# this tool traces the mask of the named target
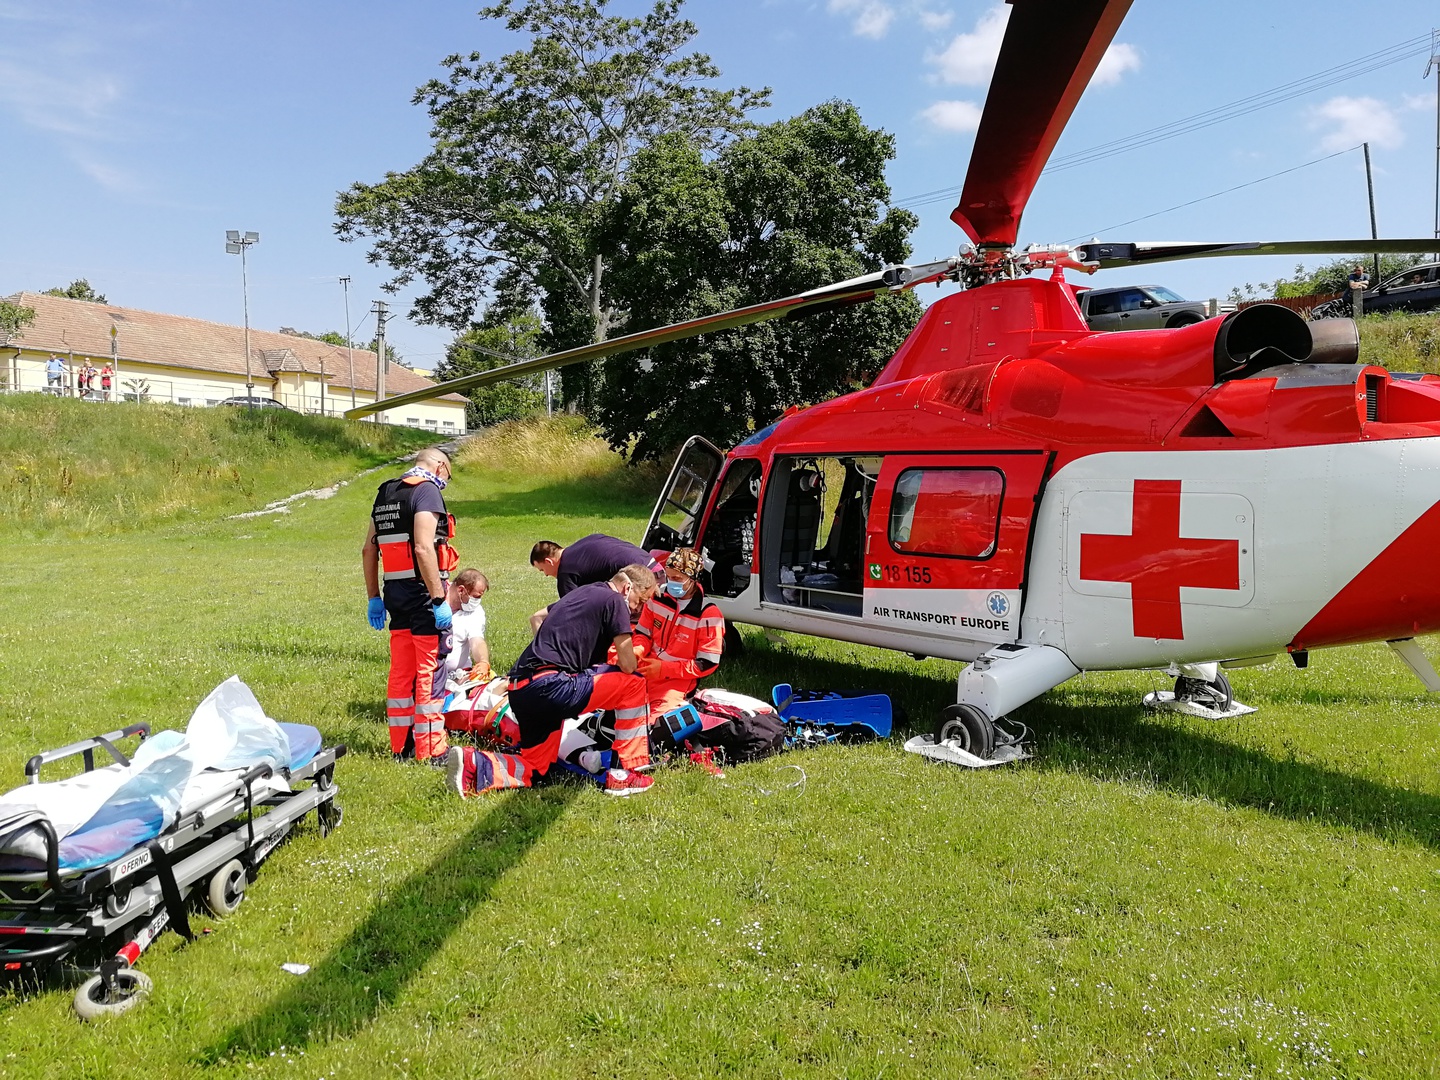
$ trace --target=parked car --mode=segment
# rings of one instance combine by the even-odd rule
[[[1148,286],[1088,289],[1078,293],[1078,302],[1090,328],[1097,331],[1110,331],[1171,328],[1195,324],[1208,316],[1205,303],[1186,300],[1167,288],[1147,284]]]
[[[226,398],[217,403],[222,406],[268,408],[277,408],[293,411],[281,402],[272,398],[268,398],[257,395],[249,396],[242,395]]]
[[[1365,290],[1362,305],[1363,314],[1399,311],[1420,312],[1440,308],[1440,262],[1430,262],[1413,267],[1380,283],[1376,288]],[[1346,295],[1318,306],[1311,312],[1311,318],[1349,317],[1352,310],[1352,296]]]

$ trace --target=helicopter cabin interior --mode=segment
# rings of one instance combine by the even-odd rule
[[[758,564],[759,598],[763,603],[861,618],[868,575],[871,584],[899,584],[936,584],[962,571],[960,564],[985,564],[997,550],[1007,481],[1002,470],[985,463],[900,454],[776,455],[766,484],[761,460],[737,457],[726,464],[718,449],[696,438],[681,452],[657,507],[645,540],[647,548],[703,547],[711,561],[705,586],[712,595],[734,598],[748,590]],[[932,575],[923,565],[943,559],[952,569]],[[717,482],[713,509],[706,521],[705,508]],[[705,520],[704,537],[696,537],[697,525]],[[755,560],[758,522],[760,559]]]

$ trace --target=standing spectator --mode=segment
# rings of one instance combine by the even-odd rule
[[[112,384],[113,374],[113,369],[107,360],[99,371],[101,384],[102,400],[109,402]]]
[[[56,355],[52,353],[45,367],[47,382],[46,391],[57,396],[63,396],[64,391],[65,363]]]
[[[80,371],[79,380],[79,396],[83,399],[89,399],[93,391],[96,370],[87,357]]]

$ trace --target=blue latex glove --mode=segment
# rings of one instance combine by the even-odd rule
[[[370,627],[376,630],[385,630],[386,614],[383,599],[377,596],[369,598],[367,606],[367,617]]]
[[[434,620],[438,629],[443,631],[450,628],[452,624],[452,613],[447,601],[443,600],[433,605]]]

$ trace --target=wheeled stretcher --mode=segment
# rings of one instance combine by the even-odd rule
[[[345,745],[325,747],[316,728],[270,721],[253,708],[262,723],[247,729],[227,720],[196,733],[201,711],[229,687],[232,700],[255,700],[236,679],[207,698],[186,735],[163,731],[151,740],[148,724],[136,724],[33,756],[25,766],[26,785],[0,798],[0,961],[6,981],[38,982],[57,977],[88,976],[75,994],[75,1009],[85,1020],[125,1011],[147,996],[152,984],[133,964],[168,927],[190,940],[189,910],[198,897],[217,918],[234,913],[261,864],[304,816],[314,810],[323,836],[341,821],[333,773]],[[64,780],[43,784],[41,768],[79,756],[84,770]],[[78,825],[59,808],[79,804],[72,817],[90,814]],[[140,742],[129,754],[119,745],[136,736]]]

